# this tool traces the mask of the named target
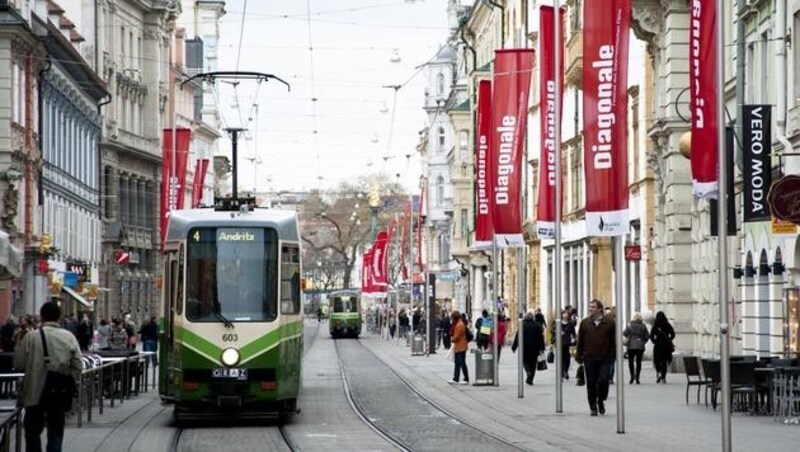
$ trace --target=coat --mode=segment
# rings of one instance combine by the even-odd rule
[[[578,333],[578,340],[576,353],[576,357],[580,363],[584,360],[598,361],[613,358],[615,353],[614,346],[615,323],[604,314],[597,319],[587,317],[581,322]]]
[[[466,325],[462,322],[455,322],[452,327],[452,347],[454,352],[466,352],[468,348],[468,345],[466,337]]]
[[[671,361],[674,347],[673,342],[675,335],[673,327],[668,323],[662,325],[654,324],[650,333],[650,338],[654,345],[654,359],[661,360]]]
[[[545,349],[544,333],[540,324],[532,319],[524,319],[522,323],[523,345],[523,362],[529,364],[535,365],[538,357]],[[518,347],[518,341],[519,335],[516,335],[511,348],[514,353]]]
[[[40,331],[35,329],[28,333],[17,347],[14,358],[14,368],[24,371],[25,375],[22,382],[18,398],[20,405],[26,407],[39,405],[41,395],[44,388],[47,371],[53,371],[72,376],[77,382],[83,369],[82,356],[77,340],[72,333],[62,328],[56,322],[47,322],[43,326],[48,348],[49,364],[46,369]]]
[[[637,322],[633,321],[624,329],[623,334],[624,337],[628,338],[627,350],[644,350],[645,346],[649,339],[649,334],[646,326],[640,321]]]

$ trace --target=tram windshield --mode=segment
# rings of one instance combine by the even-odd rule
[[[358,312],[358,308],[357,304],[358,298],[355,296],[334,296],[333,299],[333,312],[340,313],[354,313]]]
[[[262,228],[210,228],[194,228],[189,232],[187,252],[187,277],[186,314],[189,321],[196,322],[254,322],[273,321],[277,317],[278,257],[277,235],[274,230]]]

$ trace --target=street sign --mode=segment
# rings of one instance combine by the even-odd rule
[[[117,263],[121,265],[128,264],[130,261],[130,253],[121,250],[116,252],[115,257]]]
[[[625,260],[632,261],[637,261],[641,260],[641,245],[626,245],[624,248]]]

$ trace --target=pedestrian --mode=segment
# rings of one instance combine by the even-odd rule
[[[451,346],[451,337],[449,333],[451,326],[451,322],[452,312],[449,316],[447,313],[444,313],[441,321],[440,328],[442,332],[442,337],[443,345],[444,349],[449,349]]]
[[[15,318],[13,315],[10,315],[7,320],[6,324],[0,327],[0,346],[4,352],[14,352],[15,347],[14,340],[14,336],[16,331],[19,327]]]
[[[492,327],[492,321],[487,309],[482,309],[482,316],[476,320],[475,324],[476,338],[476,345],[479,349],[484,350],[488,348]]]
[[[616,348],[614,345],[612,352],[611,358],[608,364],[609,366],[608,372],[609,378],[609,384],[614,384],[614,380],[616,365]],[[612,325],[616,325],[616,312],[614,308],[610,307],[604,307],[604,314],[608,321],[612,323]]]
[[[109,336],[108,343],[109,341],[109,348],[113,350],[120,350],[128,348],[128,336],[123,323],[120,319],[115,319],[113,322],[114,326]]]
[[[21,343],[26,334],[30,331],[34,330],[34,321],[32,316],[28,315],[23,315],[19,320],[19,325],[14,332],[13,341],[15,348]]]
[[[545,346],[544,337],[544,333],[539,323],[535,321],[535,317],[533,312],[528,312],[523,319],[522,323],[523,347],[523,366],[526,373],[526,384],[533,385],[534,380],[537,368],[537,361],[540,354],[544,352]],[[513,353],[517,351],[519,339],[519,335],[516,335],[511,348]]]
[[[576,339],[575,323],[572,319],[571,312],[566,308],[561,314],[561,345],[562,367],[562,378],[569,380],[569,369],[571,362],[570,348],[575,345]],[[554,330],[551,332],[552,344],[555,348],[556,333],[555,331],[556,323],[554,322],[551,328]]]
[[[43,323],[38,334],[27,334],[18,346],[14,358],[14,368],[24,370],[24,375],[19,393],[19,404],[25,408],[23,424],[27,451],[42,451],[41,437],[45,424],[47,425],[47,452],[57,452],[62,450],[65,421],[65,415],[71,405],[71,396],[82,369],[81,354],[77,340],[72,333],[60,327],[58,322],[61,316],[61,310],[56,302],[48,302],[41,306],[40,312]],[[49,388],[62,389],[70,399],[54,397]],[[55,382],[62,383],[57,388]]]
[[[608,372],[609,362],[613,356],[615,325],[607,319],[603,312],[603,305],[600,300],[594,299],[588,304],[589,314],[581,323],[578,332],[578,340],[576,354],[576,360],[584,366],[588,399],[591,415],[605,414],[605,408],[604,403],[608,396],[609,387]]]
[[[135,334],[136,330],[136,325],[129,313],[124,315],[124,320],[123,324],[128,340],[127,348],[134,349],[136,348],[137,339]]]
[[[505,341],[507,333],[507,322],[504,313],[498,313],[497,318],[497,328],[493,329],[492,333],[490,335],[490,347],[497,346],[497,358],[499,363],[500,358],[502,349],[505,344]],[[497,334],[495,337],[495,331]]]
[[[76,329],[76,335],[81,351],[87,351],[92,342],[94,330],[92,323],[89,318],[85,313]]]
[[[656,370],[657,378],[656,383],[661,383],[666,384],[666,377],[667,369],[672,360],[672,354],[674,351],[674,343],[675,333],[673,328],[663,311],[659,311],[656,315],[654,323],[650,333],[650,338],[654,345],[654,365]]]
[[[448,382],[451,384],[456,384],[469,385],[469,375],[466,360],[466,356],[468,345],[466,335],[466,325],[458,319],[462,317],[457,309],[451,312],[452,325],[450,333],[454,355],[454,370],[453,379]],[[463,372],[463,381],[459,378]]]
[[[640,384],[641,361],[645,350],[645,346],[649,339],[649,334],[646,325],[643,323],[641,314],[635,311],[629,324],[623,332],[623,341],[627,348],[627,352],[630,376],[629,384]]]
[[[157,352],[158,348],[158,326],[156,316],[151,316],[149,322],[141,326],[140,332],[141,340],[143,344],[143,351],[148,352]],[[151,360],[155,366],[157,364],[157,354],[153,355]]]
[[[100,324],[97,329],[98,333],[98,337],[97,346],[99,350],[105,350],[109,349],[109,336],[110,338],[112,327],[106,319],[101,319]]]

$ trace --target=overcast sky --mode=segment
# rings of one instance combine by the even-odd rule
[[[348,177],[382,171],[393,176],[399,172],[406,187],[416,187],[420,171],[415,147],[425,123],[423,107],[425,78],[416,68],[432,58],[448,36],[446,0],[292,0],[226,0],[226,13],[220,24],[219,70],[232,70],[239,69],[273,74],[292,84],[290,93],[282,84],[273,81],[259,85],[251,81],[241,81],[235,97],[232,86],[222,83],[218,87],[224,126],[232,127],[242,125],[250,130],[250,138],[240,149],[239,187],[246,190],[253,189],[256,171],[249,158],[260,157],[262,164],[257,166],[257,182],[259,191],[298,190],[329,187]],[[393,89],[381,86],[405,84],[397,93],[395,116],[392,128]],[[225,141],[221,148],[229,154],[230,145]],[[390,62],[395,51],[401,62]]]

